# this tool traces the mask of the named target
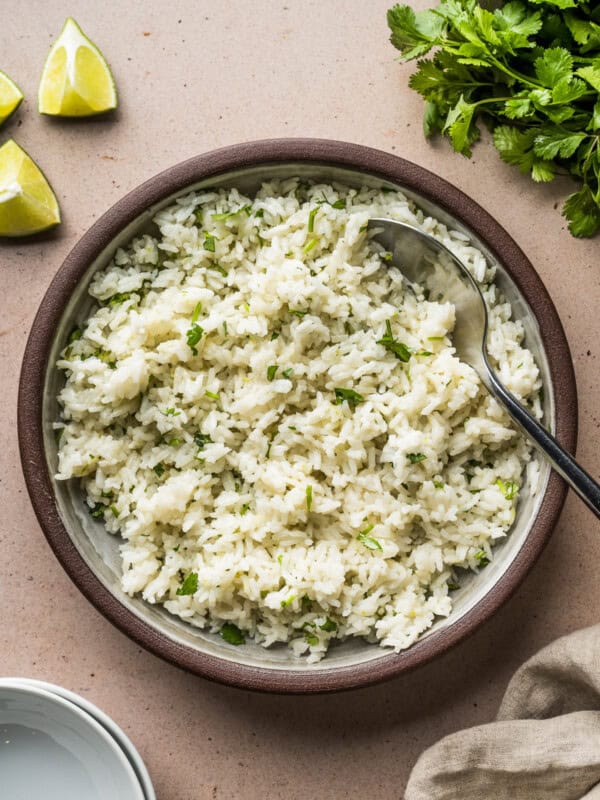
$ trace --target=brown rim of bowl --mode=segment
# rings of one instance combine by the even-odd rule
[[[216,176],[238,168],[287,162],[324,164],[352,168],[411,189],[463,221],[485,243],[504,266],[534,312],[540,327],[553,385],[560,388],[555,397],[556,439],[572,453],[577,439],[577,403],[575,377],[568,345],[557,311],[533,266],[509,234],[478,204],[442,178],[406,160],[372,148],[333,140],[305,139],[273,139],[233,145],[186,160],[153,177],[118,201],[89,229],[70,252],[48,288],[33,323],[24,354],[18,395],[18,434],[23,471],[35,514],[58,560],[79,589],[98,610],[130,638],[162,658],[203,677],[240,688],[279,693],[314,693],[344,690],[375,684],[423,665],[466,638],[487,619],[514,593],[546,545],[561,511],[568,488],[559,476],[552,471],[538,515],[523,545],[507,571],[482,600],[455,623],[430,635],[399,654],[389,654],[375,661],[328,670],[295,671],[253,667],[219,659],[172,641],[128,610],[105,588],[77,551],[59,516],[45,459],[42,426],[43,386],[52,339],[65,305],[87,267],[127,224],[155,203],[203,179]]]

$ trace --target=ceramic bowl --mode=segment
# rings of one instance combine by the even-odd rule
[[[156,796],[151,779],[146,766],[137,750],[131,741],[117,724],[106,714],[93,704],[84,698],[60,686],[28,678],[7,678],[0,680],[0,687],[13,686],[11,685],[37,688],[59,696],[75,705],[94,718],[113,738],[121,748],[129,761],[143,790],[145,800],[156,800]]]
[[[144,793],[131,764],[114,738],[88,713],[69,701],[38,687],[12,684],[0,686],[0,770],[3,798],[28,798],[39,797],[48,800],[105,800],[145,800]]]
[[[324,140],[272,140],[237,145],[192,158],[150,179],[109,209],[80,240],[57,273],[40,306],[24,354],[19,397],[19,436],[23,469],[34,509],[51,546],[67,572],[90,601],[127,635],[156,654],[199,675],[244,688],[291,693],[335,691],[374,683],[398,675],[433,659],[474,631],[511,595],[536,560],[550,536],[567,492],[561,479],[542,463],[540,489],[534,497],[524,485],[511,534],[496,548],[494,561],[478,574],[470,577],[454,597],[454,609],[448,618],[441,619],[410,648],[397,654],[355,638],[335,644],[321,663],[313,666],[293,657],[284,645],[265,649],[251,642],[237,648],[168,614],[165,610],[124,594],[120,587],[119,541],[87,514],[79,482],[56,482],[57,446],[51,424],[60,417],[56,397],[63,379],[54,365],[70,331],[89,314],[92,304],[86,290],[95,271],[107,265],[116,248],[150,227],[153,215],[183,193],[204,187],[234,186],[251,193],[266,179],[290,176],[356,185],[398,187],[428,214],[465,233],[497,268],[497,281],[524,326],[527,344],[539,364],[545,391],[544,419],[561,444],[572,451],[576,443],[577,421],[576,385],[568,346],[556,310],[540,278],[517,244],[491,216],[456,188],[430,172],[400,158],[362,146]]]

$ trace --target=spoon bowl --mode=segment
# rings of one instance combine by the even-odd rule
[[[501,403],[524,434],[550,462],[553,467],[588,506],[596,516],[600,518],[600,486],[510,392],[501,382],[489,362],[487,350],[488,315],[484,297],[467,267],[444,245],[432,236],[407,224],[390,219],[372,218],[368,224],[374,240],[383,246],[391,255],[390,264],[398,268],[409,284],[417,284],[424,288],[429,298],[450,303],[455,307],[455,325],[452,339],[457,356],[474,369],[490,393]]]

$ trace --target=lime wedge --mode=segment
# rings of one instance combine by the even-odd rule
[[[50,186],[42,172],[26,152],[11,139],[0,147],[0,236],[22,236],[42,231],[60,223],[60,213],[57,200]]]
[[[17,85],[4,73],[0,70],[0,125],[13,114],[23,100],[23,94]]]
[[[67,19],[61,33],[51,49],[43,69],[38,96],[38,108],[40,113],[57,116],[74,117],[96,115],[117,107],[117,93],[110,69],[102,54],[71,17]]]

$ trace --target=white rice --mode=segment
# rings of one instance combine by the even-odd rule
[[[493,283],[494,271],[466,237],[417,210],[400,192],[305,184],[295,179],[264,184],[253,200],[234,190],[193,192],[156,216],[160,237],[142,236],[116,252],[110,266],[96,275],[89,290],[100,306],[73,337],[58,363],[65,372],[58,478],[82,478],[91,512],[122,539],[123,588],[201,628],[220,632],[227,641],[249,636],[265,646],[287,641],[295,654],[318,661],[333,639],[356,635],[401,651],[452,608],[451,593],[463,570],[481,569],[511,527],[526,464],[534,464],[530,449],[470,367],[456,359],[451,342],[454,308],[409,291],[364,229],[370,216],[384,216],[408,222],[435,235],[468,266],[483,289],[491,314],[490,353],[507,388],[539,414],[539,372],[523,342],[523,329]],[[412,350],[407,363],[379,343],[389,319],[394,338]],[[336,389],[352,390],[351,402],[336,396]]]

